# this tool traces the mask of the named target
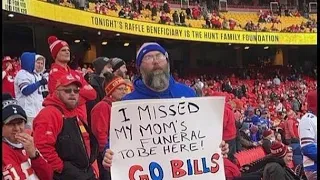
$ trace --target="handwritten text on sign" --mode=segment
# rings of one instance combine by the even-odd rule
[[[224,98],[220,97],[209,97],[207,98],[195,98],[173,99],[125,101],[114,103],[112,107],[110,137],[110,148],[115,152],[111,171],[113,180],[122,180],[124,179],[137,180],[188,179],[194,180],[211,178],[224,179],[224,175],[223,162],[219,145],[222,139],[222,131],[224,103]]]

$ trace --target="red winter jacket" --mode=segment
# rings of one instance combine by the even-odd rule
[[[58,155],[56,151],[55,146],[57,139],[57,137],[61,131],[63,127],[63,116],[60,110],[53,106],[59,106],[63,111],[65,118],[71,118],[76,116],[80,118],[78,114],[77,109],[71,110],[67,109],[66,107],[54,93],[53,95],[46,98],[43,103],[44,107],[35,118],[33,122],[34,132],[33,130],[34,141],[36,146],[42,154],[43,156],[48,162],[52,167],[53,171],[61,172],[63,168],[63,162]],[[90,140],[88,132],[86,132],[81,121],[79,119],[78,123],[80,128],[82,132],[82,137],[84,141],[85,146],[90,158]]]
[[[105,97],[105,98],[95,105],[91,111],[91,128],[93,133],[97,139],[98,140],[99,148],[99,152],[103,152],[104,149],[107,143],[109,136],[110,125],[111,113],[111,105],[112,99],[108,97]],[[109,101],[111,103],[109,103],[105,101]]]
[[[23,148],[18,148],[14,147],[3,141],[2,142],[2,171],[3,179],[41,179],[46,180],[53,179],[53,172],[51,167],[42,156],[30,161],[29,163],[30,160],[26,152]]]
[[[51,65],[51,69],[49,75],[49,79],[48,84],[49,94],[53,94],[56,88],[57,81],[63,76],[69,75],[69,74],[73,75],[76,78],[81,81],[83,87],[82,87],[80,91],[79,104],[78,109],[77,107],[78,115],[86,122],[87,122],[86,105],[85,106],[86,101],[96,99],[96,92],[86,81],[82,75],[74,70],[70,69],[70,67],[65,68],[60,65],[54,63]]]
[[[3,70],[2,73],[2,75],[6,74],[5,75],[2,79],[2,93],[8,93],[13,97],[15,97],[14,84],[14,78],[17,72],[12,71],[8,72],[5,70]]]
[[[284,124],[285,130],[284,128],[285,132],[285,139],[298,138],[299,138],[298,131],[298,121],[296,119],[292,118],[288,118],[287,121],[286,120]]]
[[[224,113],[223,124],[223,134],[222,139],[225,141],[229,140],[233,140],[236,136],[236,132],[235,117],[234,113],[230,104],[227,103],[230,97],[227,93],[217,92],[215,92],[211,95],[214,96],[224,96],[226,97],[225,100],[226,101]]]
[[[222,139],[225,141],[231,140],[235,138],[236,138],[236,132],[235,117],[234,113],[230,104],[226,104],[225,107],[223,122],[223,135]]]
[[[224,162],[225,174],[226,180],[232,180],[236,177],[240,177],[241,175],[241,173],[238,167],[228,159],[227,158],[223,158]]]

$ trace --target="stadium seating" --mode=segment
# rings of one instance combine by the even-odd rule
[[[313,20],[317,21],[317,14],[311,14],[309,15],[310,19],[315,19]]]
[[[226,18],[227,20],[232,19],[238,23],[236,24],[241,26],[235,26],[234,30],[243,30],[247,22],[252,21],[255,25],[258,24],[259,17],[257,12],[221,12],[219,20],[222,24],[223,18]],[[269,32],[272,28],[278,31],[285,29],[294,25],[301,25],[301,23],[305,23],[309,20],[301,16],[302,17],[294,17],[282,16],[277,18],[282,22],[280,23],[259,23],[261,29],[267,29]],[[152,20],[151,16],[151,12],[148,10],[142,10],[141,14],[135,19],[142,21],[149,22],[158,23],[160,20],[160,12],[157,12],[157,16]],[[199,28],[205,27],[206,23],[202,15],[199,20],[190,19],[186,19],[186,25]],[[121,9],[121,5],[116,5],[117,11],[107,10],[106,15],[118,17],[118,13]],[[89,2],[89,6],[86,10],[91,12],[95,12],[96,4]],[[60,5],[74,8],[74,5],[70,3],[65,0],[63,0]],[[183,10],[180,9],[174,9],[172,8],[169,16],[172,20],[172,15],[175,10],[179,13]],[[317,14],[311,14],[309,19],[314,19],[317,21]],[[307,29],[303,32],[309,32]],[[174,25],[171,21],[170,25]]]

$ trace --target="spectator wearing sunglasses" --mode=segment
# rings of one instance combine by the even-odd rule
[[[98,161],[100,176],[100,178],[106,180],[110,179],[110,171],[105,170],[102,166],[103,152],[105,147],[108,143],[111,113],[111,108],[112,102],[120,101],[126,94],[125,90],[126,86],[126,83],[124,79],[109,72],[104,74],[104,81],[103,85],[106,95],[99,103],[94,106],[91,112],[91,126],[93,133],[98,140],[99,146],[99,154]]]
[[[32,136],[31,136],[25,132],[25,124],[27,121],[27,117],[25,112],[22,107],[18,105],[16,100],[12,98],[10,94],[2,94],[2,150],[3,148],[2,157],[2,171],[3,179],[52,179],[52,174],[50,165],[46,161],[41,155],[39,151],[36,148]]]
[[[82,117],[82,118],[87,124],[87,114],[86,107],[85,103],[90,100],[95,100],[96,98],[96,92],[91,85],[87,83],[87,82],[82,75],[78,72],[72,69],[67,65],[70,61],[70,49],[68,43],[62,40],[60,40],[56,37],[51,35],[48,39],[49,46],[51,54],[54,60],[54,62],[51,66],[48,83],[49,93],[49,95],[53,95],[56,90],[56,85],[59,79],[64,76],[71,75],[81,82],[83,86],[80,90],[79,97],[79,103],[78,101],[79,106],[77,107],[78,115]]]
[[[43,97],[40,91],[39,87],[47,84],[47,79],[43,78],[40,79],[35,72],[36,60],[36,54],[29,52],[24,52],[21,56],[21,70],[17,74],[14,82],[15,96],[17,100],[19,105],[25,110],[27,117],[26,129],[32,129],[32,124],[33,120],[42,108]]]
[[[52,95],[46,98],[43,103],[45,107],[40,112],[34,121],[34,139],[36,146],[47,160],[52,167],[54,174],[54,179],[67,179],[90,180],[96,179],[98,174],[94,172],[92,165],[96,159],[98,152],[98,146],[97,141],[91,131],[82,118],[77,109],[79,102],[82,83],[70,74],[59,79],[56,84],[56,87]]]

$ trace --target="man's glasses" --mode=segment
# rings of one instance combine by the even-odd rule
[[[156,60],[161,61],[166,60],[166,56],[164,54],[160,53],[159,53],[155,55],[147,55],[143,57],[143,61],[146,62],[150,62]]]
[[[80,89],[74,89],[70,88],[68,89],[58,89],[58,91],[62,91],[66,93],[67,94],[71,94],[73,91],[76,95],[77,94],[80,92]]]

